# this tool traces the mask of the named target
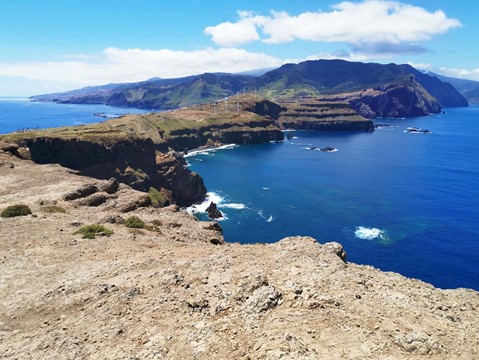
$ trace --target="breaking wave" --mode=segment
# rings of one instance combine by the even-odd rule
[[[239,146],[235,144],[228,144],[226,145],[220,146],[218,147],[205,149],[189,151],[188,154],[184,155],[184,158],[192,157],[197,155],[201,155],[214,156],[215,151],[222,150],[233,149]]]
[[[372,240],[378,238],[385,240],[384,234],[384,230],[383,230],[376,228],[369,228],[362,226],[358,226],[357,228],[356,226],[355,236],[358,238],[366,240]]]

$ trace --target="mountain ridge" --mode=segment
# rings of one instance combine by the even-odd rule
[[[122,107],[134,107],[148,109],[173,109],[198,104],[211,103],[240,92],[257,93],[269,98],[286,98],[304,96],[334,95],[371,90],[382,91],[383,102],[391,104],[385,110],[373,109],[368,114],[380,116],[418,116],[440,111],[443,107],[468,106],[468,102],[451,84],[442,81],[437,77],[423,73],[408,65],[349,62],[342,60],[312,60],[294,64],[287,64],[258,76],[223,73],[207,73],[179,78],[163,79],[154,78],[143,82],[122,84],[109,84],[104,86],[90,87],[66,92],[33,96],[31,99],[39,101],[54,101],[64,103],[98,103]],[[400,95],[393,95],[389,90],[392,86],[401,88]]]

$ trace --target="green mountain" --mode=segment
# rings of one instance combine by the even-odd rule
[[[302,96],[325,96],[342,94],[342,101],[347,101],[352,104],[354,109],[362,115],[367,117],[386,116],[416,116],[440,111],[442,106],[468,106],[468,102],[452,85],[437,78],[421,72],[408,65],[365,63],[336,60],[318,60],[304,62],[297,64],[287,64],[258,76],[221,73],[210,73],[174,79],[166,79],[154,78],[143,82],[127,84],[112,84],[87,88],[61,93],[34,96],[32,99],[40,101],[53,101],[71,103],[102,103],[114,106],[143,108],[148,109],[171,109],[217,101],[240,92],[254,92],[269,98],[288,98]]]
[[[298,64],[286,64],[255,79],[256,87],[269,91],[270,95],[277,96],[290,95],[295,92],[300,95],[335,94],[385,87],[394,84],[412,88],[419,83],[427,92],[438,100],[443,107],[468,106],[467,101],[452,85],[437,78],[423,73],[408,65],[389,64],[385,65],[373,63],[349,62],[341,60],[316,60],[303,62]]]

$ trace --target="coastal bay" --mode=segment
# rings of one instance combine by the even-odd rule
[[[210,193],[210,199],[216,202],[225,219],[220,221],[227,241],[248,243],[273,242],[291,234],[307,235],[344,244],[352,261],[374,266],[424,280],[444,288],[467,287],[479,289],[479,269],[476,258],[479,250],[477,217],[479,206],[479,167],[476,160],[479,155],[477,129],[478,106],[467,108],[447,109],[445,114],[405,119],[378,119],[375,123],[384,124],[373,133],[304,132],[294,131],[294,138],[280,143],[272,143],[199,153],[187,159],[191,169],[201,174]],[[407,127],[417,127],[431,130],[430,134],[408,133]],[[327,146],[338,148],[335,153],[309,150]],[[201,218],[207,217],[204,213],[198,213]]]
[[[252,145],[231,146],[226,149],[192,152],[185,158],[191,170],[200,174],[209,193],[206,202],[198,208],[206,209],[210,201],[215,201],[225,217],[220,221],[226,241],[246,243],[270,243],[291,235],[304,235],[345,244],[353,261],[378,267],[430,282],[442,288],[468,287],[478,289],[479,270],[474,259],[478,249],[476,235],[479,231],[476,224],[479,194],[478,169],[475,160],[478,155],[475,118],[479,112],[479,106],[465,108],[451,108],[434,116],[403,119],[376,119],[378,126],[375,132],[341,132],[285,131],[285,141],[275,141]],[[72,105],[41,103],[30,120],[14,122],[17,129],[24,124],[40,122],[43,117],[69,126],[70,111],[91,114],[105,105]],[[180,133],[177,142],[179,150],[193,141]],[[428,129],[431,133],[412,133],[407,130],[414,127]],[[137,178],[135,187],[148,190],[146,183]],[[131,109],[108,108],[109,113],[139,110]],[[23,111],[9,118],[24,119],[29,113]],[[24,101],[15,104],[27,108],[37,104]],[[335,152],[316,151],[324,147],[333,147]],[[206,213],[196,211],[197,217],[207,220]],[[168,157],[161,160],[169,169],[171,165]],[[133,173],[126,171],[125,180],[129,179]],[[0,130],[8,129],[3,122]],[[57,107],[57,115],[50,112]],[[98,116],[89,121],[98,121]]]

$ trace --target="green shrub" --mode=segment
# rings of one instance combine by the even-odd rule
[[[2,217],[6,218],[10,217],[23,216],[27,215],[32,214],[32,213],[30,209],[27,205],[20,204],[16,204],[18,205],[13,205],[9,206],[2,211],[0,215]]]
[[[42,212],[51,213],[66,213],[66,210],[63,208],[59,206],[55,205],[46,205],[48,206],[43,206],[41,209]]]
[[[125,226],[129,228],[145,228],[145,224],[143,220],[142,220],[136,216],[132,216],[125,220]]]
[[[113,232],[113,231],[108,229],[101,225],[97,224],[92,224],[94,225],[86,225],[82,227],[73,234],[81,234],[83,238],[92,239],[94,239],[96,235],[105,236],[109,236],[114,233]]]
[[[163,194],[162,194],[156,189],[152,187],[151,186],[148,193],[151,200],[151,203],[153,207],[164,207],[166,204],[167,206],[168,201],[164,196]]]

